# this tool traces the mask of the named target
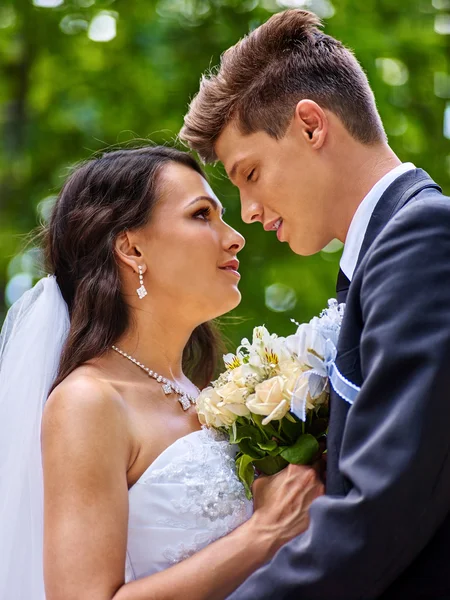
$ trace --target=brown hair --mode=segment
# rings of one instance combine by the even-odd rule
[[[90,359],[100,356],[113,345],[131,324],[130,310],[123,297],[114,247],[117,235],[127,229],[137,229],[148,223],[159,194],[160,175],[165,165],[171,162],[183,164],[204,176],[202,169],[190,155],[172,148],[158,146],[112,151],[87,162],[75,170],[65,183],[54,207],[50,221],[44,235],[48,270],[54,273],[69,310],[70,330],[62,355],[54,388],[76,368]],[[215,370],[221,340],[212,323],[204,323],[195,329],[184,351],[182,366],[200,388],[209,383]]]
[[[366,75],[351,51],[344,47],[342,43],[319,30],[321,23],[316,15],[307,11],[293,9],[276,14],[224,53],[218,70],[202,77],[199,91],[192,101],[179,137],[196,150],[205,162],[217,161],[214,145],[224,128],[234,119],[243,135],[262,130],[274,138],[280,139],[285,133],[298,101],[309,98],[337,115],[354,138],[366,144],[375,143],[385,139],[385,134]]]

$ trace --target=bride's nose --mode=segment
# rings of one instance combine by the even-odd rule
[[[245,238],[237,231],[230,226],[227,226],[227,234],[224,239],[224,249],[238,253],[244,247],[245,243]]]

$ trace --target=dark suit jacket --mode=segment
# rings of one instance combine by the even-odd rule
[[[231,600],[357,600],[450,599],[450,202],[423,170],[414,170],[401,175],[383,194],[372,216],[349,290],[341,290],[339,299],[347,304],[339,340],[336,364],[343,375],[362,388],[352,406],[332,392],[328,448],[327,493],[311,505],[311,524],[307,532],[280,549],[272,561],[254,574],[231,596]]]

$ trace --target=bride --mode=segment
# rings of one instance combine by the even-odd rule
[[[173,149],[153,147],[109,152],[76,169],[63,187],[45,234],[49,276],[43,279],[10,309],[0,337],[0,596],[1,600],[67,600],[224,599],[255,570],[271,559],[281,545],[307,529],[309,503],[323,491],[312,469],[292,466],[273,477],[261,477],[255,482],[253,507],[233,471],[235,447],[199,425],[194,405],[198,389],[211,381],[218,352],[218,339],[210,320],[234,308],[240,301],[237,255],[244,245],[243,237],[222,220],[223,209],[193,157]]]

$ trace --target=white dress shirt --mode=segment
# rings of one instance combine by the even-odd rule
[[[371,189],[357,208],[350,225],[346,239],[342,256],[340,262],[340,268],[351,282],[357,261],[372,214],[379,200],[388,187],[401,175],[416,168],[413,163],[402,163],[383,176]]]

